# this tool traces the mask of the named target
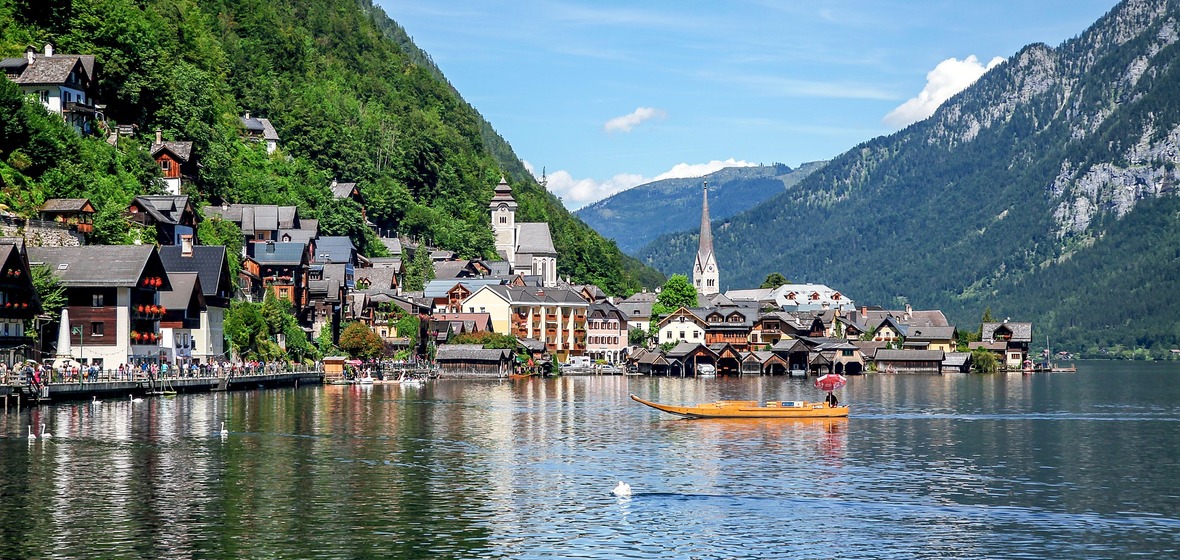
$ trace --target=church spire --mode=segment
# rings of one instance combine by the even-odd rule
[[[706,180],[704,184],[703,202],[698,252],[695,259],[693,273],[694,285],[698,293],[704,295],[715,294],[719,292],[719,274],[713,248],[713,240],[708,208],[708,189]]]

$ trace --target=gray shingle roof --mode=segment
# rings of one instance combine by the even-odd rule
[[[513,351],[505,349],[486,349],[478,345],[454,344],[445,344],[438,346],[436,353],[436,359],[441,362],[449,361],[494,362],[510,359]]]
[[[346,236],[323,236],[315,240],[315,253],[312,258],[317,262],[324,263],[355,263],[356,250],[350,238]]]
[[[943,350],[905,350],[881,349],[876,351],[875,356],[875,360],[879,362],[894,361],[933,361],[942,362],[945,356]]]
[[[188,204],[189,196],[179,195],[181,196],[137,196],[133,202],[143,208],[152,218],[155,222],[174,225],[179,223]]]
[[[376,290],[389,290],[394,288],[397,270],[393,268],[386,267],[374,268],[356,268],[354,271],[354,278],[357,284],[357,289]]]
[[[301,243],[289,243],[278,242],[274,243],[248,243],[248,255],[260,264],[275,265],[297,265],[303,263],[306,245]]]
[[[516,252],[537,255],[556,255],[556,251],[553,245],[548,223],[517,223],[517,243]]]
[[[187,272],[170,272],[169,277],[173,289],[160,291],[159,304],[169,309],[188,308],[194,296],[200,300],[200,307],[204,308],[203,296],[198,274]]]
[[[955,331],[955,327],[951,326],[910,326],[906,335],[908,341],[946,340],[954,338]]]
[[[224,246],[212,246],[198,245],[192,247],[192,255],[187,257],[183,255],[181,246],[163,246],[159,248],[159,254],[164,267],[170,272],[196,272],[199,276],[203,294],[207,297],[230,297],[232,293],[232,285],[229,277],[226,250]]]
[[[152,269],[158,270],[165,281],[161,289],[171,289],[167,276],[154,246],[150,245],[96,245],[80,247],[28,247],[29,263],[45,263],[65,287],[134,287],[145,274],[153,274]]]
[[[994,340],[994,332],[1003,325],[1013,332],[1011,340],[1014,342],[1030,342],[1032,335],[1032,323],[1028,322],[998,322],[994,323],[982,323],[982,337],[985,342]]]
[[[180,162],[184,163],[189,161],[192,155],[193,143],[190,141],[164,141],[166,142],[152,143],[150,150],[150,155],[154,158],[161,152],[166,150],[177,156]]]
[[[34,62],[26,66],[19,76],[12,80],[17,83],[29,85],[46,84],[66,84],[71,71],[78,67],[82,72],[87,74],[83,81],[87,79],[89,75],[79,55],[56,55],[49,57],[42,55],[34,55]]]
[[[41,209],[41,212],[82,212],[90,202],[87,198],[56,198],[47,200]]]
[[[331,189],[335,198],[346,198],[351,196],[353,189],[355,189],[357,184],[354,182],[332,182]]]

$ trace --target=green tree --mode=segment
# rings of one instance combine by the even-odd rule
[[[430,257],[430,252],[426,245],[420,243],[417,248],[413,251],[413,257],[407,260],[406,255],[408,251],[403,249],[403,262],[407,262],[405,276],[405,287],[407,291],[420,291],[424,288],[425,284],[434,278],[434,272],[433,263]]]
[[[45,265],[35,265],[30,267],[30,277],[42,306],[43,313],[49,317],[51,322],[57,322],[60,318],[61,310],[65,307],[67,300],[64,287],[57,276]],[[35,332],[35,318],[31,318],[25,321],[26,332]],[[40,336],[40,332],[36,332],[36,336]]]
[[[763,289],[774,289],[789,283],[789,280],[779,272],[774,272],[769,274],[759,287]]]
[[[649,333],[638,327],[634,327],[628,330],[628,344],[635,346],[646,346],[649,337]]]
[[[487,331],[480,331],[482,332],[463,333],[452,336],[449,343],[456,344],[478,344],[490,349],[510,349],[514,350],[518,347],[518,342],[515,336],[507,334],[500,334]]]
[[[998,369],[998,361],[994,353],[984,348],[977,348],[971,353],[972,365],[972,371],[976,373],[995,373]]]
[[[682,274],[674,274],[664,284],[653,305],[653,317],[667,315],[682,307],[690,308],[698,306],[698,293],[686,276]]]
[[[360,321],[349,323],[340,334],[338,346],[352,357],[357,358],[374,358],[382,355],[384,348],[381,338],[366,325]]]
[[[224,330],[225,336],[230,343],[232,351],[244,358],[258,355],[260,348],[260,341],[266,341],[269,328],[261,311],[261,304],[245,301],[233,301],[226,313],[224,321]]]

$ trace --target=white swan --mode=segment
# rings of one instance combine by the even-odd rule
[[[41,422],[40,427],[40,437],[43,439],[49,439],[53,437],[51,433],[47,433],[45,430],[46,424]]]
[[[224,437],[228,437],[229,433],[225,427],[225,423],[222,420],[221,425],[220,436],[224,438]]]
[[[135,398],[133,395],[129,394],[129,402],[132,403],[139,403],[143,402],[143,398]]]
[[[37,436],[33,434],[32,430],[32,426],[31,423],[28,427],[28,440],[33,441],[37,440]]]
[[[612,491],[612,494],[619,497],[629,497],[632,495],[632,491],[631,486],[627,483],[619,480],[617,484]]]

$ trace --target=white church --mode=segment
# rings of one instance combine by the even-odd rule
[[[548,223],[516,222],[515,213],[518,205],[512,196],[510,187],[506,180],[502,177],[489,204],[491,219],[491,226],[495,236],[497,253],[509,263],[513,274],[529,275],[539,277],[542,286],[553,287],[557,285],[557,253],[554,247]]]

